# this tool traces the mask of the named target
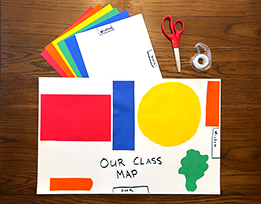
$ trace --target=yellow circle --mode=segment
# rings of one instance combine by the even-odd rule
[[[178,82],[165,82],[157,85],[151,88],[143,97],[139,105],[137,118],[139,126],[142,132],[147,138],[156,143],[163,146],[176,146],[181,144],[187,141],[193,137],[197,130],[200,120],[201,115],[201,111],[199,99],[197,95],[193,89],[186,85],[182,83]]]

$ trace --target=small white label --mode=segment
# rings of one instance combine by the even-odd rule
[[[147,51],[147,52],[151,65],[153,68],[158,66],[157,60],[154,52],[152,48],[151,50]]]
[[[122,186],[118,187],[114,187],[113,189],[113,193],[120,194],[133,194],[131,193],[140,194],[138,193],[142,194],[146,194],[149,193],[149,189],[148,186]]]
[[[101,35],[105,34],[114,30],[114,29],[111,24],[107,24],[109,25],[105,25],[97,28],[97,30],[99,34],[100,35]]]
[[[220,148],[221,150],[220,143],[221,145],[220,136],[220,129],[218,128],[213,128],[212,133],[212,159],[220,159]]]

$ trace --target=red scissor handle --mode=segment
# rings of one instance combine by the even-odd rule
[[[169,15],[165,17],[164,18],[162,22],[162,30],[165,35],[170,39],[168,40],[171,40],[173,48],[177,48],[179,47],[179,43],[180,37],[182,33],[184,30],[184,22],[181,20],[176,20],[173,25],[173,21],[172,16]],[[170,23],[171,35],[167,34],[166,30],[165,32],[164,24],[167,18],[168,20],[169,18]],[[176,26],[177,23],[181,23],[182,27],[180,31],[177,31]]]

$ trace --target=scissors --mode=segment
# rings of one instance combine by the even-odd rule
[[[181,72],[180,59],[179,49],[179,45],[180,37],[182,33],[184,30],[184,24],[182,20],[176,20],[173,25],[173,21],[172,16],[169,15],[165,17],[164,18],[162,22],[162,28],[163,32],[170,41],[171,39],[172,45],[173,49],[174,47],[174,52],[176,63],[177,68],[178,72]],[[165,32],[164,23],[165,22],[167,18],[168,20],[169,18],[170,22],[171,35],[168,35],[166,31]],[[176,26],[177,23],[181,23],[182,27],[180,31],[177,31]]]

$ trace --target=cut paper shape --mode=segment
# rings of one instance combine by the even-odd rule
[[[61,141],[111,141],[111,95],[59,95],[55,94],[51,95],[45,94],[41,94],[41,135],[40,140],[44,141],[48,140]]]
[[[80,72],[82,77],[89,77],[85,66],[83,61],[81,53],[75,36],[74,34],[73,36],[68,38],[64,40],[69,51],[68,55],[72,55],[71,56],[73,59],[74,63],[71,64],[70,61],[68,61],[72,67],[75,66],[76,66]],[[126,18],[130,17],[128,11],[126,10],[122,12],[100,23],[88,29],[87,29],[83,31],[87,31],[101,26],[115,22]],[[66,55],[65,54],[66,58],[70,58],[71,57]]]
[[[184,174],[184,175],[186,179],[186,189],[189,191],[195,191],[197,187],[196,182],[196,181],[204,176],[204,172],[208,169],[208,164],[206,163],[209,157],[207,156],[209,155],[201,155],[200,152],[193,149],[191,149],[187,151],[187,155],[181,160],[181,164],[182,166],[178,171],[179,174]]]
[[[73,59],[66,45],[64,40],[62,40],[56,44],[59,46],[60,50],[63,54],[66,59],[76,75],[76,77],[82,77],[82,76]],[[81,32],[86,29],[90,28],[97,24],[114,16],[118,14],[119,14],[119,12],[117,8],[114,8],[114,9],[104,15],[86,26],[81,29],[74,34]]]
[[[148,51],[153,49],[142,14],[140,14],[101,27],[84,32],[75,35],[83,58],[86,69],[90,78],[97,79],[133,80],[134,79],[161,79],[162,77],[159,67],[153,67],[150,62],[150,58],[147,53]],[[101,35],[100,36],[99,29],[109,30],[111,31]],[[155,61],[156,57],[154,57]]]
[[[52,57],[45,49],[40,55],[56,70],[62,77],[67,77],[67,76],[64,72]]]
[[[113,150],[134,150],[134,146],[135,142],[134,143],[135,126],[135,122],[134,115],[135,117],[134,106],[134,81],[113,81]]]
[[[200,102],[198,97],[194,90],[188,86],[182,83],[178,82],[165,82],[157,85],[151,88],[143,97],[139,105],[137,118],[139,126],[143,134],[149,139],[155,143],[164,146],[176,146],[181,144],[187,141],[192,138],[197,131],[199,124],[201,116],[201,111]]]
[[[96,13],[94,14],[84,21],[67,32],[64,35],[60,36],[53,41],[52,43],[56,50],[59,54],[67,66],[74,75],[76,78],[76,76],[68,62],[63,54],[60,49],[57,43],[58,43],[62,40],[63,40],[68,37],[76,33],[76,32],[94,21],[112,10],[113,10],[113,8],[110,4],[100,10]],[[61,68],[63,68],[62,66]]]
[[[91,178],[50,178],[50,191],[90,191],[93,185],[93,182]]]
[[[220,110],[220,106],[219,108],[220,102],[220,81],[208,81],[207,89],[206,106],[206,126],[218,127],[220,119],[219,120]]]

